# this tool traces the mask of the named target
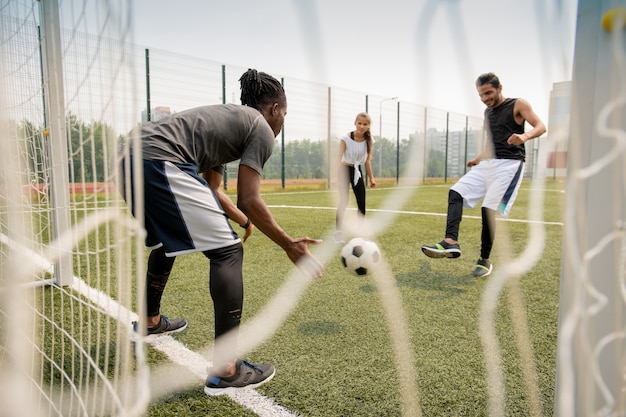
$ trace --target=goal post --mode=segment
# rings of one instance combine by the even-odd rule
[[[63,232],[70,231],[68,154],[64,92],[62,50],[58,0],[40,0],[39,4],[41,23],[41,41],[43,80],[42,90],[44,98],[44,136],[48,144],[47,148],[50,160],[50,174],[51,184],[50,188],[53,222],[52,227],[54,240],[58,240]],[[59,247],[54,269],[54,278],[57,285],[65,286],[72,282],[72,258],[69,252]]]
[[[626,32],[623,19],[626,14],[626,1],[579,0],[572,85],[572,101],[565,201],[565,214],[560,291],[555,416],[622,415],[626,413],[625,379],[626,351],[624,328],[626,321],[626,228],[626,194],[624,184],[626,160],[626,77],[625,58]],[[614,31],[603,29],[602,20],[615,7],[624,10],[621,22],[614,22]]]

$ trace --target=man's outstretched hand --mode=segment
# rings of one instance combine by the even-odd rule
[[[308,247],[309,245],[322,243],[322,240],[304,237],[302,238],[294,239],[289,247],[285,249],[285,251],[290,260],[306,275],[315,278],[322,278],[324,266],[309,252]]]

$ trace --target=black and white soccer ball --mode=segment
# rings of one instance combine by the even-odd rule
[[[362,238],[358,237],[352,239],[342,248],[341,255],[341,261],[345,270],[351,274],[357,276],[361,276],[366,275],[376,269],[381,264],[381,254],[380,250],[375,242]]]

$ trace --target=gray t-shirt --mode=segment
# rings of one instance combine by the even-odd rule
[[[261,174],[264,165],[271,155],[276,137],[270,126],[258,110],[243,105],[225,104],[199,107],[180,112],[154,122],[150,122],[131,131],[130,138],[138,134],[142,144],[143,159],[168,161],[176,163],[193,163],[197,165],[199,172],[204,172],[211,168],[216,168],[230,162],[241,159],[240,163],[250,167]]]

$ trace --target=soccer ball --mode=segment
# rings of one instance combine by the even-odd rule
[[[358,276],[366,275],[376,268],[381,263],[381,254],[377,245],[372,241],[358,237],[351,240],[342,248],[341,255],[341,261],[344,269],[353,275]]]

